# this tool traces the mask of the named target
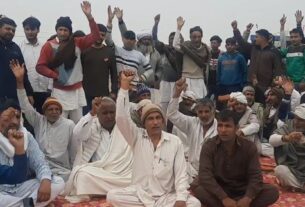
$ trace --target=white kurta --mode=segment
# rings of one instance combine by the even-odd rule
[[[192,182],[193,178],[194,178],[198,175],[200,154],[202,146],[209,138],[212,138],[217,135],[217,121],[215,118],[213,124],[205,134],[204,133],[202,125],[200,119],[197,117],[193,117],[182,114],[179,110],[179,98],[174,98],[170,101],[167,112],[167,117],[173,124],[175,126],[180,130],[187,135],[189,147],[187,168],[189,177],[189,182]]]
[[[70,152],[71,141],[74,125],[73,121],[67,119],[61,116],[55,123],[51,124],[45,116],[36,111],[33,107],[29,102],[27,98],[26,91],[23,89],[17,89],[18,98],[21,108],[25,115],[28,121],[34,129],[35,134],[35,138],[38,143],[40,148],[45,155],[53,174],[63,177],[65,181],[69,176],[72,166]]]
[[[121,133],[116,126],[115,126],[110,134],[106,129],[102,128],[97,117],[93,116],[89,113],[80,120],[76,127],[75,131],[78,136],[84,136],[75,138],[79,140],[79,148],[74,165],[74,168],[66,185],[65,191],[65,195],[73,196],[95,194],[102,195],[106,195],[109,190],[128,186],[131,182],[132,163],[133,159],[132,152],[129,146]],[[90,160],[95,162],[88,163]]]
[[[138,128],[131,119],[129,112],[129,102],[128,91],[120,89],[118,96],[116,117],[117,125],[120,130],[124,135],[124,137],[133,150],[134,156],[132,185],[124,189],[112,190],[107,195],[107,200],[115,206],[122,206],[126,207],[131,206],[147,206],[151,207],[156,206],[173,206],[176,201],[185,201],[191,204],[187,206],[201,206],[200,202],[192,196],[191,199],[189,193],[187,190],[189,186],[188,183],[188,178],[186,170],[186,164],[184,156],[183,146],[179,138],[174,135],[164,132],[162,132],[161,139],[156,149],[154,151],[154,146],[145,129]]]

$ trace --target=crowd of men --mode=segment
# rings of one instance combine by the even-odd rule
[[[44,43],[39,41],[40,21],[34,17],[27,18],[22,23],[26,39],[17,45],[13,40],[17,25],[11,18],[1,15],[0,21],[0,206],[46,206],[60,194],[73,203],[97,196],[106,196],[108,202],[115,207],[143,206],[156,207],[199,207],[203,205],[210,207],[266,207],[277,201],[279,193],[275,186],[264,184],[259,157],[266,156],[274,158],[277,164],[275,174],[282,186],[295,191],[305,192],[305,38],[302,28],[302,11],[295,12],[296,27],[290,31],[290,38],[288,42],[285,32],[286,15],[280,19],[280,48],[274,47],[274,36],[266,29],[257,29],[255,41],[248,41],[253,24],[247,25],[245,33],[241,34],[236,21],[232,21],[233,36],[225,40],[226,51],[219,50],[223,40],[217,35],[210,38],[210,45],[202,42],[203,30],[198,26],[190,28],[188,41],[181,34],[185,20],[181,17],[177,17],[177,30],[169,34],[168,44],[158,39],[159,14],[155,18],[152,30],[138,35],[128,29],[121,9],[108,7],[108,20],[106,25],[97,24],[91,13],[91,4],[85,0],[80,6],[88,21],[91,30],[88,35],[80,31],[73,32],[72,21],[69,17],[58,17],[55,27],[55,34]],[[112,39],[113,21],[117,17],[124,47],[118,46]]]

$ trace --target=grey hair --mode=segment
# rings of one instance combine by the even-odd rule
[[[207,98],[201,98],[203,99],[198,99],[196,100],[196,104],[195,109],[199,106],[205,106],[209,107],[212,111],[215,111],[215,105],[213,101],[211,99]]]
[[[115,106],[116,104],[116,102],[111,98],[107,96],[103,96],[105,97],[102,97],[101,101],[108,102],[106,101],[113,103]]]

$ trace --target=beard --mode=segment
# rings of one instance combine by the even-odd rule
[[[154,49],[152,45],[146,45],[148,46],[141,44],[140,43],[137,47],[137,50],[141,52],[143,55],[150,54],[154,51]]]

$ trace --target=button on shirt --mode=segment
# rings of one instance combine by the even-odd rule
[[[35,92],[47,92],[48,89],[52,89],[52,80],[46,77],[41,75],[36,72],[36,66],[38,59],[39,58],[41,49],[43,45],[38,40],[36,44],[32,44],[27,40],[23,40],[20,44],[20,48],[24,58],[25,63],[28,73],[29,80],[31,84],[34,91]]]

